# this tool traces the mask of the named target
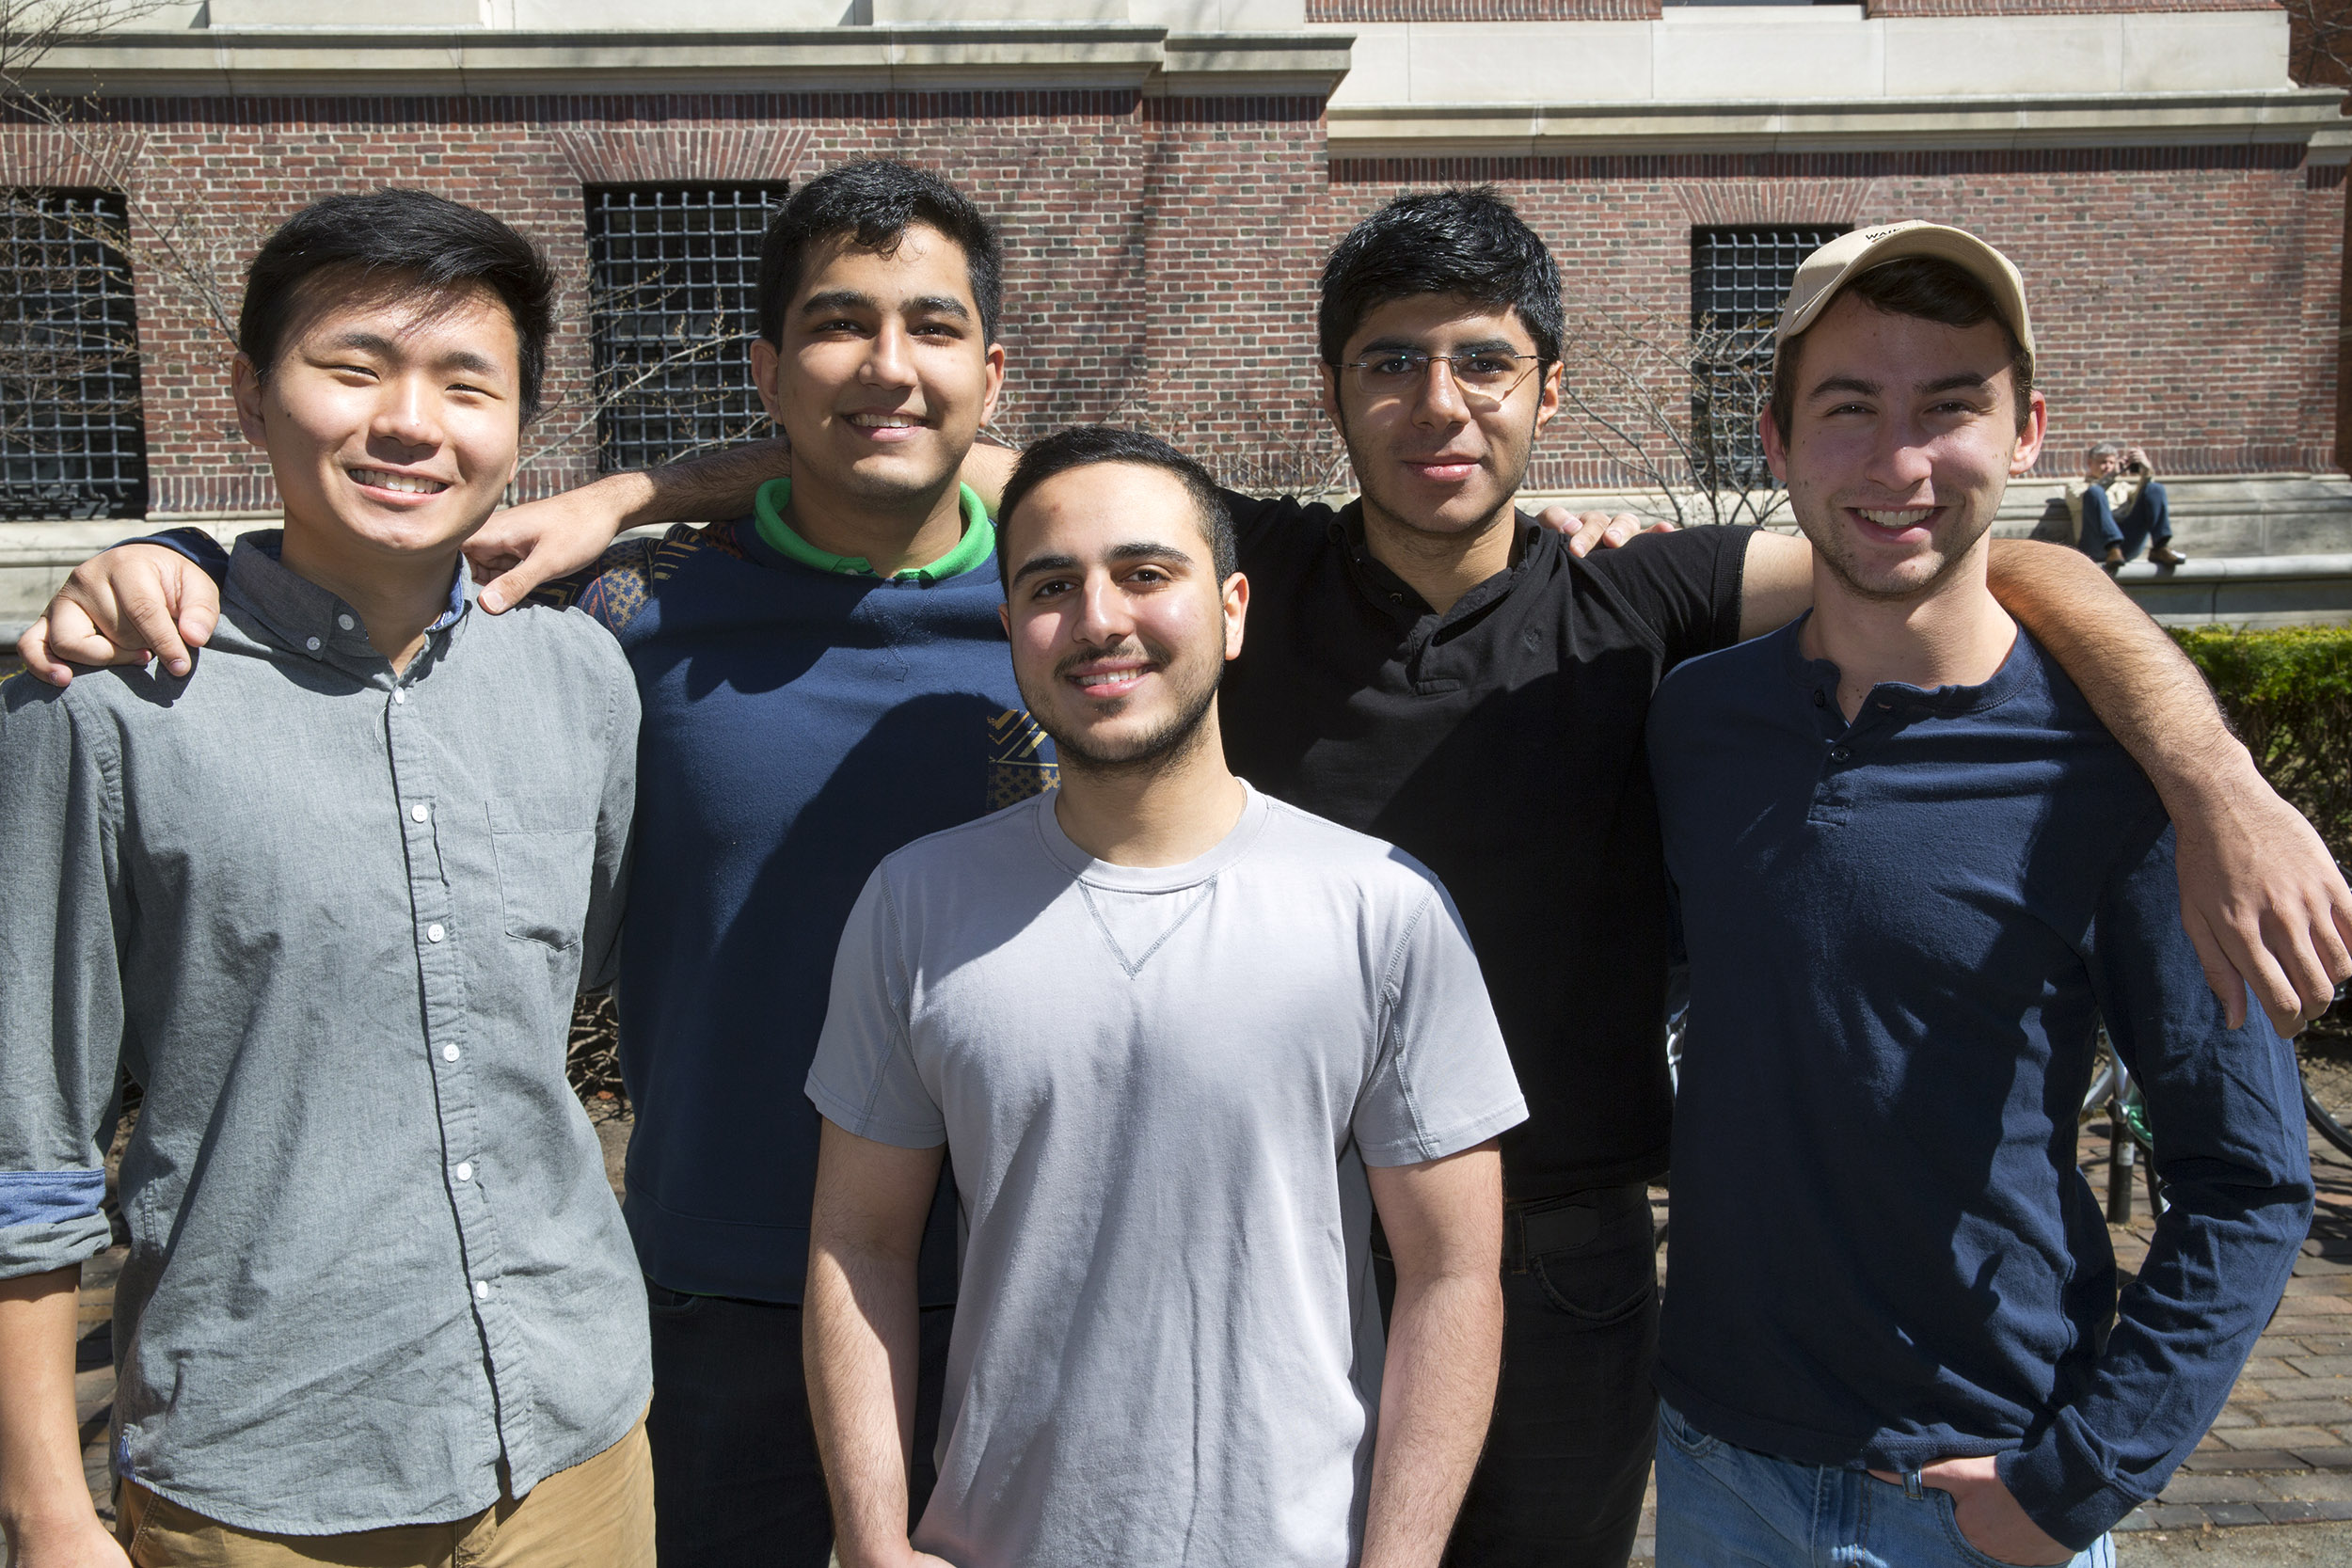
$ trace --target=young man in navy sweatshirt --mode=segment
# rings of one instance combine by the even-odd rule
[[[1662,1568],[1718,1563],[2111,1563],[2107,1529],[2156,1492],[2205,1433],[2287,1280],[2312,1203],[2294,1055],[2257,1009],[2231,1029],[2180,924],[2171,825],[2154,791],[2058,665],[1987,590],[1988,531],[2009,479],[2032,467],[2045,428],[2022,280],[1999,252],[1958,230],[1907,222],[1843,236],[1800,267],[1782,321],[1765,448],[1814,551],[1814,610],[1779,632],[1683,665],[1665,679],[1649,714],[1649,753],[1692,963],[1692,1004],[1674,1126],[1675,1273],[1661,1324],[1658,1560]],[[2137,1278],[2121,1292],[2098,1202],[2075,1164],[2075,1130],[2100,1021],[2146,1094],[2169,1200]]]

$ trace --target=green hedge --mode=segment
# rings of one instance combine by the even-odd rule
[[[2341,863],[2352,864],[2352,627],[2316,626],[2258,631],[2232,631],[2210,627],[2175,628],[2172,634],[2206,677],[2256,763],[2274,786],[2312,820]]]

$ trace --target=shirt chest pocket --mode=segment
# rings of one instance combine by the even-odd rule
[[[557,949],[569,949],[579,943],[587,908],[596,846],[592,807],[558,798],[536,799],[526,797],[490,801],[488,816],[505,935],[515,939],[540,942]]]

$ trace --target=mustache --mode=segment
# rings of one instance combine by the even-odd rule
[[[1139,639],[1130,638],[1117,644],[1103,648],[1076,651],[1067,655],[1057,662],[1053,673],[1056,679],[1067,678],[1080,666],[1104,659],[1136,658],[1157,664],[1167,663],[1162,654],[1152,649]]]

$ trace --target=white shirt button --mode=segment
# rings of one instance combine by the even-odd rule
[[[443,941],[445,936],[445,927],[437,922],[428,926],[425,933],[429,942],[437,943]]]
[[[472,1174],[472,1168],[469,1163],[462,1162],[455,1166],[454,1174],[457,1180],[462,1183],[469,1180]]]
[[[421,823],[426,821],[429,816],[429,809],[423,802],[412,805],[410,813],[413,820]]]
[[[396,689],[393,699],[395,703],[405,705],[406,698],[405,689]]]
[[[314,636],[307,639],[305,645],[309,651],[317,652],[322,646],[322,641],[320,638]]]
[[[445,1060],[454,1062],[460,1059],[461,1052],[458,1046],[453,1043],[444,1045],[442,1052]]]
[[[486,1281],[477,1280],[473,1286],[474,1297],[479,1301],[486,1301],[490,1293],[490,1287]]]
[[[338,626],[346,631],[354,629],[356,624],[352,616],[345,614],[339,614],[337,618]]]

